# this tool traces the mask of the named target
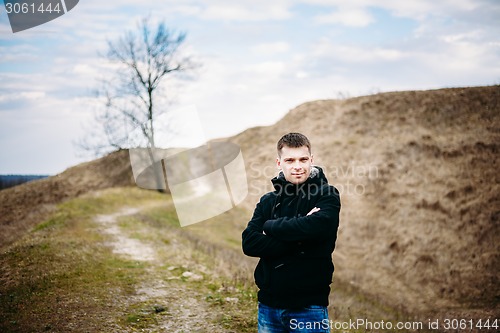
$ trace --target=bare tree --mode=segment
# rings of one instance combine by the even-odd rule
[[[101,156],[103,153],[128,147],[130,143],[129,133],[133,129],[138,129],[143,143],[150,147],[155,147],[155,118],[167,107],[159,103],[160,97],[165,97],[164,83],[169,79],[194,69],[197,65],[187,56],[182,56],[181,47],[185,40],[186,34],[169,30],[163,22],[158,23],[153,30],[150,17],[146,17],[139,22],[137,30],[127,32],[124,36],[113,42],[108,41],[108,51],[105,58],[118,65],[113,77],[103,80],[103,86],[97,91],[99,96],[104,97],[105,105],[103,112],[97,114],[97,121],[102,127],[104,138],[100,136],[97,142],[95,134],[89,135],[79,143],[80,147]]]

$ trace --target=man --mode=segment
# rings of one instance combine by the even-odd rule
[[[329,326],[327,306],[331,280],[334,268],[331,256],[335,246],[339,222],[340,198],[338,191],[334,187],[329,185],[322,169],[314,165],[309,139],[300,133],[290,133],[283,136],[277,143],[278,156],[276,162],[280,172],[278,176],[272,179],[275,190],[262,196],[256,207],[252,218],[242,235],[242,243],[243,251],[246,255],[261,258],[254,272],[255,281],[259,289],[258,333],[311,332],[329,332]]]

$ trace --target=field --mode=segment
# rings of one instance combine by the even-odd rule
[[[286,132],[299,131],[311,138],[315,163],[323,167],[330,182],[340,190],[342,205],[337,247],[333,256],[336,267],[329,307],[330,318],[339,325],[351,321],[365,320],[376,324],[419,323],[403,331],[457,332],[461,330],[429,327],[431,323],[454,319],[475,323],[499,319],[500,286],[498,272],[500,264],[500,180],[498,170],[500,135],[500,86],[386,93],[342,100],[313,101],[297,106],[275,125],[252,128],[234,137],[223,139],[240,145],[244,157],[249,190],[247,198],[236,208],[204,222],[181,228],[170,195],[137,188],[134,184],[127,151],[122,150],[99,159],[70,168],[61,174],[0,191],[0,332],[255,332],[257,303],[253,275],[256,260],[242,255],[241,234],[260,195],[271,189],[269,180],[278,172],[274,165],[276,140]],[[386,327],[344,327],[331,332],[390,332],[395,330]],[[466,332],[485,332],[475,325]]]
[[[122,187],[93,192],[59,205],[53,214],[3,253],[0,258],[2,282],[0,292],[0,328],[2,332],[136,332],[256,332],[256,291],[252,277],[254,261],[243,256],[240,249],[239,232],[244,225],[246,213],[240,210],[231,211],[211,220],[185,228],[180,227],[169,195],[130,187]],[[339,321],[356,320],[361,315],[380,320],[389,318],[395,321],[403,319],[402,314],[361,295],[351,287],[339,285],[335,290],[335,304],[331,308],[332,315]]]

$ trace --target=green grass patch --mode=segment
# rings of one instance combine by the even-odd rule
[[[145,329],[158,324],[158,318],[167,314],[168,314],[168,309],[167,307],[149,302],[141,302],[129,307],[127,311],[127,314],[123,316],[121,321],[123,326],[134,330]]]
[[[66,318],[79,322],[78,317],[85,318],[85,322],[80,324],[94,326],[101,325],[100,318],[86,315],[90,313],[108,312],[116,306],[113,299],[118,295],[126,295],[134,292],[134,287],[145,273],[143,265],[111,256],[103,249],[76,242],[55,242],[48,245],[44,243],[16,247],[1,256],[2,276],[9,276],[9,281],[0,288],[0,331],[15,332],[17,327],[20,332],[37,331],[48,325],[57,331],[65,331]],[[24,261],[19,262],[18,257],[25,257]]]
[[[257,289],[254,284],[252,273],[241,252],[241,232],[246,224],[247,213],[239,209],[234,209],[207,221],[184,228],[180,227],[170,196],[134,188],[123,188],[102,191],[77,198],[59,205],[55,213],[20,240],[0,254],[0,332],[66,332],[78,330],[83,332],[154,331],[166,320],[175,320],[175,307],[185,296],[212,314],[212,324],[240,333],[255,332],[257,328]],[[406,315],[335,279],[333,286],[335,302],[332,306],[331,319],[336,321],[363,318],[373,321],[405,321]],[[156,250],[157,262],[140,262],[126,259],[113,253],[109,247],[110,235],[102,232],[103,225],[94,221],[96,215],[119,212],[124,207],[142,207],[138,214],[118,217],[116,227],[128,237],[137,239]],[[181,275],[187,271],[200,275],[204,278],[196,281]],[[150,295],[138,291],[144,286],[151,286]],[[171,295],[163,288],[168,288],[182,294]],[[165,304],[160,312],[156,304]],[[159,286],[157,295],[154,286]]]
[[[104,331],[113,325],[112,318],[106,318],[103,314],[120,311],[121,305],[115,301],[118,295],[128,295],[135,292],[135,287],[146,275],[147,264],[124,259],[112,254],[109,248],[102,244],[104,237],[91,227],[94,215],[110,212],[124,205],[136,205],[154,200],[165,200],[166,196],[150,191],[129,188],[105,190],[95,195],[87,195],[71,200],[59,205],[56,212],[45,221],[41,223],[30,233],[0,254],[0,332],[31,332],[48,330],[59,332],[70,331],[77,327],[83,331]]]
[[[216,309],[219,314],[216,321],[223,324],[223,326],[236,332],[246,333],[255,332],[257,329],[257,289],[253,287],[248,287],[244,285],[236,285],[230,280],[223,279],[206,285],[207,292],[204,299],[209,303],[211,307]]]
[[[170,196],[153,191],[142,190],[138,188],[131,187],[129,188],[114,188],[84,195],[80,197],[62,203],[57,206],[57,211],[50,216],[47,220],[42,222],[35,226],[34,231],[40,231],[46,229],[57,229],[64,225],[72,223],[76,220],[83,222],[87,222],[97,214],[105,214],[115,211],[121,207],[126,206],[139,207],[143,204],[155,201],[161,202],[164,201],[166,206],[171,197]]]
[[[164,206],[155,207],[147,210],[146,212],[142,214],[142,222],[145,223],[154,228],[163,228],[167,226],[174,227],[181,227],[173,204],[170,200],[169,202],[166,202]],[[169,198],[171,200],[170,195]]]

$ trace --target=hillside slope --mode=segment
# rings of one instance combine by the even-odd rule
[[[274,175],[275,143],[280,136],[291,131],[300,131],[312,140],[316,164],[324,167],[329,181],[340,189],[342,200],[341,225],[335,258],[336,268],[335,279],[346,282],[387,303],[413,313],[453,314],[459,318],[491,314],[499,309],[500,293],[498,270],[500,263],[500,182],[498,159],[500,140],[500,86],[387,93],[344,100],[328,100],[305,103],[292,110],[275,125],[250,129],[231,139],[242,147],[250,184],[250,195],[247,201],[249,209],[264,191],[271,189],[268,179]]]
[[[349,288],[389,306],[419,316],[458,318],[484,318],[499,315],[500,290],[497,269],[500,265],[500,177],[497,171],[500,139],[500,86],[386,93],[343,100],[310,101],[295,108],[273,126],[252,128],[228,140],[240,145],[245,160],[250,193],[241,207],[247,209],[231,216],[231,226],[212,230],[203,223],[191,227],[214,242],[220,242],[215,238],[239,239],[259,196],[272,189],[269,180],[275,175],[275,144],[279,137],[287,132],[300,131],[311,138],[316,164],[323,166],[329,181],[340,189],[342,199],[341,224],[337,248],[334,257],[336,269],[331,300],[334,313],[343,307],[349,310],[351,295],[340,297]],[[52,213],[57,203],[102,188],[133,185],[128,152],[120,151],[103,158],[71,168],[59,175],[0,191],[0,247],[10,244]],[[221,237],[217,230],[226,230],[232,234]]]
[[[57,175],[23,184],[0,191],[0,227],[2,231],[0,235],[0,248],[11,243],[36,224],[44,219],[48,214],[54,210],[56,204],[66,199],[74,198],[82,194],[96,190],[112,187],[133,185],[134,184],[127,150],[121,150],[102,158],[72,167]]]

